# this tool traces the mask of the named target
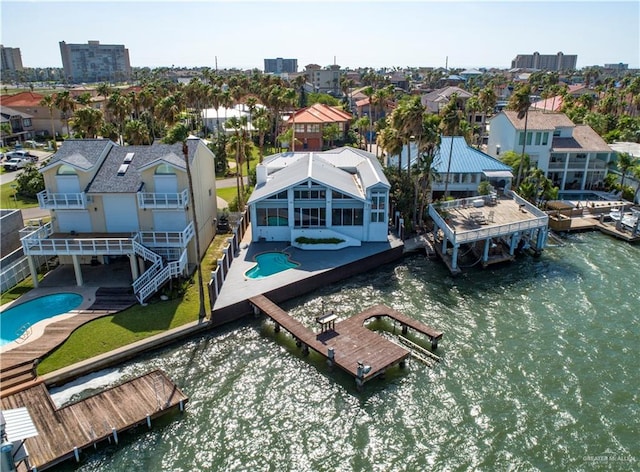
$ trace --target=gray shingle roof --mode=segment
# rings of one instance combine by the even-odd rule
[[[552,143],[552,150],[564,152],[570,151],[601,152],[612,152],[612,150],[606,142],[588,125],[576,125],[572,133],[572,138],[564,138],[554,137]]]
[[[150,146],[114,146],[87,189],[87,193],[134,193],[142,189],[141,170],[156,162],[165,161],[181,169],[186,169],[182,152],[182,143],[174,144],[154,144]],[[123,175],[119,175],[118,171],[128,153],[134,153],[134,157],[126,171]],[[192,160],[195,148],[189,145],[189,155]]]
[[[104,139],[89,139],[85,140],[69,140],[65,141],[58,151],[53,155],[49,164],[41,170],[47,170],[52,167],[62,164],[66,164],[83,171],[89,171],[91,168],[100,163],[100,157],[110,146],[117,146],[112,141]]]

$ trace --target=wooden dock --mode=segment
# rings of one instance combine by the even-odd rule
[[[276,333],[282,327],[292,335],[304,352],[312,349],[326,358],[330,366],[337,366],[355,378],[358,389],[362,388],[364,383],[384,373],[388,368],[397,364],[402,366],[411,354],[407,349],[384,338],[365,327],[363,323],[372,318],[388,317],[400,323],[404,335],[410,328],[428,337],[434,350],[443,334],[385,305],[377,305],[353,317],[335,323],[333,329],[324,329],[319,333],[313,332],[262,294],[248,299],[257,313],[262,312],[276,323]]]
[[[188,399],[174,383],[160,370],[156,370],[77,402],[60,408],[55,406],[45,385],[41,384],[5,397],[1,401],[1,408],[5,410],[26,407],[38,432],[37,436],[26,439],[30,465],[40,471],[71,458],[79,459],[81,450],[103,441],[118,442],[118,434],[138,425],[145,424],[151,427],[151,420],[173,409],[183,408]]]

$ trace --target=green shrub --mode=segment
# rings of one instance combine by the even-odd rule
[[[295,243],[302,244],[339,244],[345,242],[343,239],[335,238],[317,238],[299,237],[295,239]]]

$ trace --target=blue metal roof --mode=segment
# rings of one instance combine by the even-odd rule
[[[481,173],[484,171],[512,171],[511,167],[473,147],[468,145],[463,136],[448,137],[450,136],[441,136],[441,143],[434,160],[434,168],[440,173],[446,173],[449,163],[449,157],[452,149],[453,158],[449,170],[450,173]],[[453,138],[453,149],[451,146]]]

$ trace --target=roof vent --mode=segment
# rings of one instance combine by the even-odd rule
[[[135,153],[131,152],[129,153],[127,153],[124,159],[123,163],[128,164],[132,162]]]
[[[129,166],[129,164],[122,164],[119,168],[117,174],[119,176],[123,176],[126,172]]]

